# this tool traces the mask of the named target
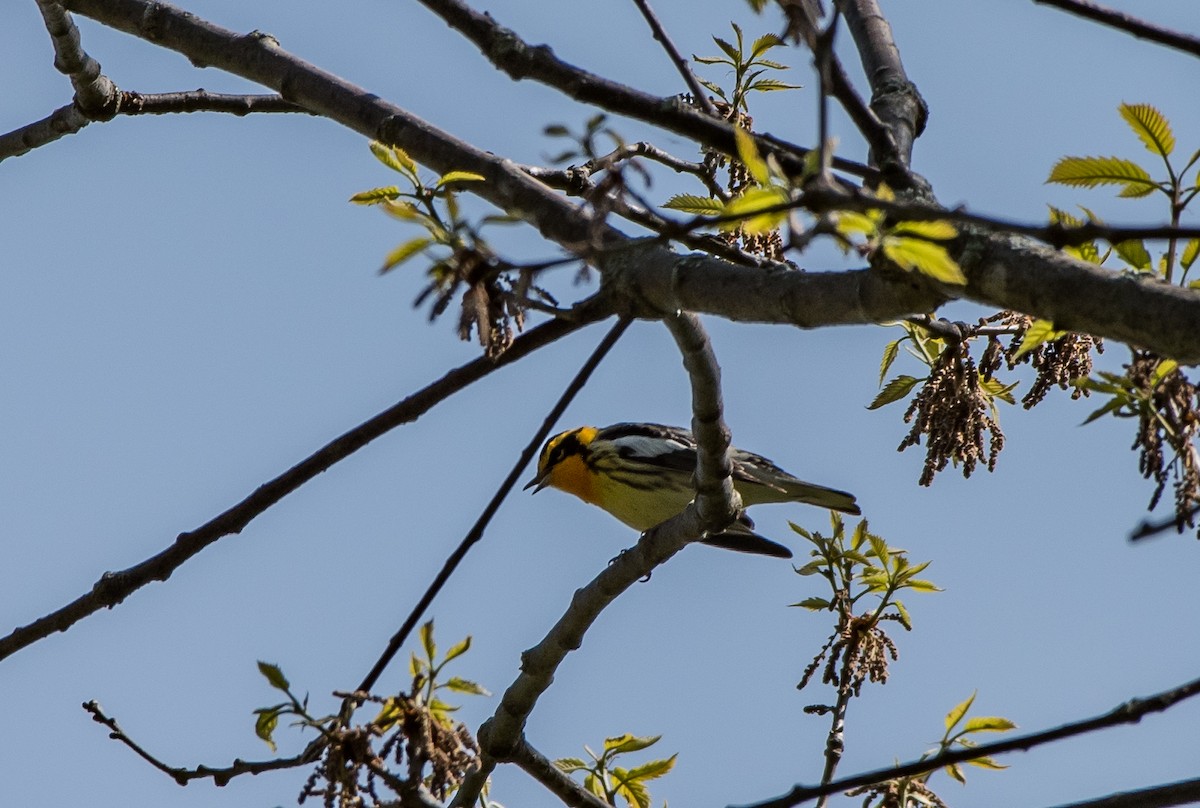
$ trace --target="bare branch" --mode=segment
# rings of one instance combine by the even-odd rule
[[[895,169],[906,171],[911,162],[913,144],[924,128],[928,112],[927,106],[914,85],[907,77],[888,23],[875,0],[836,0],[845,18],[858,49],[864,70],[872,89],[871,108],[890,134],[895,147],[894,154],[872,154],[872,161],[889,174],[889,161],[899,161]]]
[[[121,729],[116,720],[107,716],[95,700],[83,703],[82,708],[89,713],[96,722],[110,729],[109,737],[122,743],[154,767],[171,777],[177,784],[183,786],[194,780],[212,779],[217,786],[224,786],[234,777],[245,774],[260,774],[265,772],[299,767],[309,762],[303,755],[263,761],[249,761],[235,760],[229,767],[215,768],[202,765],[192,768],[170,766],[154,756],[133,740]]]
[[[48,32],[51,36],[55,52],[55,68],[70,79],[75,92],[75,102],[92,120],[103,119],[115,115],[119,100],[115,85],[102,73],[100,64],[83,50],[79,31],[70,16],[57,0],[36,0]]]
[[[564,804],[570,808],[613,808],[609,804],[585,789],[557,767],[523,738],[513,751],[512,762],[544,786]]]
[[[1087,0],[1033,0],[1037,4],[1048,5],[1131,34],[1135,37],[1180,50],[1195,56],[1200,56],[1200,38],[1185,34],[1150,23],[1118,10],[1109,8]]]
[[[192,531],[180,534],[173,544],[156,555],[122,571],[105,573],[87,594],[0,639],[0,660],[58,631],[65,631],[75,623],[101,609],[116,606],[136,590],[153,581],[165,581],[183,563],[222,537],[238,533],[256,517],[302,485],[393,428],[412,421],[440,402],[479,379],[604,316],[604,308],[594,300],[576,308],[577,321],[556,320],[541,325],[515,340],[508,350],[495,359],[481,357],[451,371],[441,378],[332,441],[287,471],[262,485],[242,501]]]
[[[564,391],[520,455],[512,468],[470,530],[446,561],[441,569],[357,689],[366,692],[372,690],[385,668],[399,651],[436,596],[468,552],[482,537],[487,526],[517,481],[523,470],[533,458],[562,414],[630,324],[630,319],[620,318],[596,347]]]
[[[821,786],[809,787],[797,785],[790,792],[777,798],[747,805],[745,808],[789,808],[811,799],[866,785],[881,783],[888,780],[922,774],[953,764],[1014,751],[1026,751],[1048,743],[1119,725],[1136,723],[1149,714],[1164,711],[1187,699],[1200,694],[1200,679],[1195,679],[1177,687],[1143,698],[1135,698],[1102,715],[1062,725],[1057,728],[1010,738],[1002,741],[965,748],[889,768],[881,769],[841,779]]]
[[[680,54],[651,7],[647,0],[633,0],[650,27],[656,40],[660,42],[672,63],[683,78],[696,104],[700,106],[706,114],[715,117],[720,117],[702,86],[684,58]]]
[[[10,157],[20,156],[34,149],[55,141],[60,138],[78,132],[93,121],[74,104],[70,104],[57,109],[47,117],[4,134],[0,135],[0,161]]]
[[[1096,799],[1057,806],[1054,808],[1166,808],[1173,806],[1192,804],[1200,802],[1200,778],[1120,793]]]
[[[231,94],[211,93],[201,88],[196,90],[170,93],[146,94],[129,91],[122,92],[123,99],[118,112],[123,115],[186,113],[207,111],[229,113],[240,117],[253,113],[314,113],[275,94],[262,95],[252,94]]]

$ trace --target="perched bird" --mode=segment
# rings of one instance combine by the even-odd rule
[[[602,428],[585,426],[563,432],[549,439],[540,452],[536,475],[524,489],[555,487],[605,510],[629,526],[643,532],[682,512],[695,496],[692,476],[696,466],[696,444],[690,430],[650,423],[621,423]],[[745,506],[767,503],[803,502],[852,514],[861,513],[852,494],[802,481],[759,455],[731,447],[732,481]],[[727,549],[786,558],[792,557],[791,550],[752,531],[753,523],[743,512],[738,520],[721,533],[707,535],[702,542]]]

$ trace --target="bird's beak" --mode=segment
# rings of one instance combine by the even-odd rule
[[[527,483],[525,485],[522,490],[528,490],[532,487],[534,495],[548,484],[549,471],[548,470],[536,476]]]

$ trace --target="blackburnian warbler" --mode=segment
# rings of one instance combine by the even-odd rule
[[[565,431],[549,439],[540,452],[536,476],[525,487],[539,491],[546,486],[557,488],[603,509],[637,531],[645,531],[682,512],[694,497],[692,476],[696,466],[696,446],[692,433],[685,429],[649,423],[622,423],[602,428],[587,426]],[[762,456],[731,447],[732,481],[745,506],[767,503],[803,502],[851,514],[861,513],[852,494],[801,481]],[[705,535],[703,543],[728,549],[785,558],[793,556],[789,549],[753,532],[753,523],[743,512],[737,521],[721,533]]]

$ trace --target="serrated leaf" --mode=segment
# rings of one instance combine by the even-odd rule
[[[654,760],[629,769],[625,773],[625,780],[646,781],[659,778],[670,772],[673,768],[678,755],[673,755],[666,759]]]
[[[724,211],[725,205],[721,200],[690,194],[678,194],[673,196],[664,203],[662,207],[696,215],[721,215]]]
[[[951,223],[941,220],[933,221],[901,221],[888,230],[891,235],[910,235],[932,240],[950,240],[958,236],[957,230]]]
[[[383,200],[381,206],[384,211],[390,215],[402,221],[420,221],[428,219],[413,203],[405,200]]]
[[[719,37],[713,36],[712,38],[717,45],[735,64],[741,62],[741,55],[738,49],[730,43]]]
[[[902,601],[895,600],[891,603],[896,609],[901,625],[907,630],[912,631],[912,622],[908,611]]]
[[[378,271],[381,275],[387,273],[424,250],[434,242],[430,238],[424,237],[417,237],[407,242],[403,243],[388,253],[382,265]]]
[[[1193,238],[1188,241],[1182,251],[1180,258],[1180,263],[1184,269],[1189,269],[1200,254],[1200,239]]]
[[[946,716],[944,720],[944,727],[949,731],[960,721],[970,708],[977,695],[974,691],[972,695],[954,707]]]
[[[434,639],[434,630],[433,621],[431,620],[423,624],[419,630],[419,639],[428,660],[433,661],[436,657],[436,645]]]
[[[453,646],[447,651],[442,664],[450,661],[467,652],[471,645],[472,638],[469,635],[461,641]]]
[[[1115,397],[1099,408],[1093,411],[1080,425],[1086,425],[1106,415],[1119,409],[1125,403],[1121,398]]]
[[[885,347],[881,361],[879,377],[879,385],[883,385],[884,379],[887,373],[898,354],[900,344],[903,338],[901,338],[888,343]]]
[[[907,375],[900,375],[888,382],[866,409],[873,410],[904,398],[922,379]]]
[[[348,200],[352,203],[363,205],[373,205],[386,200],[392,200],[397,198],[402,194],[397,186],[387,186],[375,188],[352,195]]]
[[[370,150],[378,160],[386,166],[415,179],[418,166],[406,152],[398,147],[389,147],[377,141],[372,141],[369,145]]]
[[[1044,343],[1061,337],[1067,332],[1055,331],[1052,321],[1041,319],[1035,319],[1025,333],[1020,346],[1013,356],[1013,361]]]
[[[458,182],[485,181],[485,177],[477,173],[457,170],[448,172],[439,178],[436,183],[435,188],[439,188],[449,183]]]
[[[1130,160],[1116,157],[1064,157],[1059,160],[1052,169],[1047,181],[1071,186],[1092,188],[1101,185],[1117,184],[1125,186],[1120,196],[1143,196],[1155,190],[1157,185],[1144,168]]]
[[[1012,394],[1012,392],[1020,382],[1014,382],[1006,385],[996,378],[987,379],[980,377],[980,385],[984,392],[989,396],[1000,400],[1010,404],[1015,404],[1015,398]]]
[[[588,770],[588,765],[582,759],[576,758],[561,758],[553,761],[553,765],[561,771],[567,773],[571,773],[582,770]]]
[[[1132,105],[1123,103],[1118,107],[1121,116],[1143,143],[1147,150],[1165,157],[1171,154],[1175,146],[1175,139],[1169,124],[1165,117],[1154,107],[1148,104],[1138,104]]]
[[[701,57],[693,54],[692,59],[697,62],[703,64],[730,64],[727,59],[720,57]]]
[[[262,675],[266,678],[271,687],[286,692],[290,689],[290,685],[279,666],[259,660],[257,664],[258,669]]]
[[[452,691],[471,695],[490,696],[491,694],[487,689],[472,681],[464,678],[455,676],[448,679],[445,683],[445,687]]]
[[[798,607],[807,609],[813,611],[818,611],[827,610],[830,606],[830,601],[826,599],[818,597],[810,597],[796,603],[788,604],[792,607]]]
[[[606,738],[604,742],[604,749],[605,753],[621,754],[639,751],[649,747],[661,740],[662,735],[650,736],[635,736],[628,733],[618,736]]]
[[[787,70],[791,68],[787,65],[770,59],[756,59],[755,64],[761,67],[777,70]]]
[[[742,229],[750,233],[764,233],[775,229],[786,217],[786,210],[768,210],[786,204],[789,200],[785,189],[774,187],[752,187],[727,203],[722,210],[722,215],[739,218],[720,224],[722,230]]]
[[[970,759],[965,762],[969,765],[992,770],[1002,770],[1010,767],[1005,764],[999,764],[992,758],[984,755],[983,757]]]
[[[1005,718],[997,716],[977,716],[968,720],[962,730],[963,733],[986,732],[1000,732],[1009,731],[1016,728],[1017,724]]]
[[[762,78],[751,83],[747,86],[747,90],[765,92],[801,89],[801,85],[797,85],[770,78]]]
[[[930,581],[923,579],[914,579],[906,580],[905,587],[917,592],[939,592],[943,590]]]
[[[962,773],[960,766],[957,764],[952,764],[945,767],[946,773],[961,784],[966,784],[965,776]]]
[[[648,791],[643,784],[635,780],[631,781],[620,780],[615,790],[618,795],[623,798],[631,808],[649,808],[650,802],[650,797]]]
[[[750,51],[751,58],[754,59],[773,48],[784,44],[782,39],[776,34],[769,33],[759,37],[752,43]]]
[[[796,570],[797,574],[803,576],[807,576],[819,573],[825,564],[822,560],[814,560]]]
[[[1133,268],[1140,270],[1150,270],[1152,263],[1152,259],[1144,244],[1141,240],[1128,240],[1114,244],[1113,248],[1122,259]]]
[[[742,127],[735,127],[734,131],[737,154],[740,161],[744,164],[751,175],[759,185],[764,186],[768,185],[770,181],[770,173],[766,162],[762,157],[751,134]]]
[[[278,726],[279,712],[277,709],[260,709],[255,711],[257,718],[255,724],[255,735],[266,743],[272,752],[277,751],[277,746],[273,740],[273,733]]]
[[[862,235],[868,237],[874,237],[878,232],[878,224],[879,218],[875,210],[868,213],[861,213],[853,211],[843,211],[835,213],[835,224],[837,232],[846,237],[853,235]]]
[[[588,774],[584,780],[584,787],[593,794],[602,800],[607,801],[608,796],[605,791],[603,784],[597,776],[593,774]]]
[[[908,271],[915,271],[944,284],[964,286],[967,281],[959,266],[949,254],[945,247],[922,239],[888,236],[883,239],[881,244],[884,255],[899,267]]]

